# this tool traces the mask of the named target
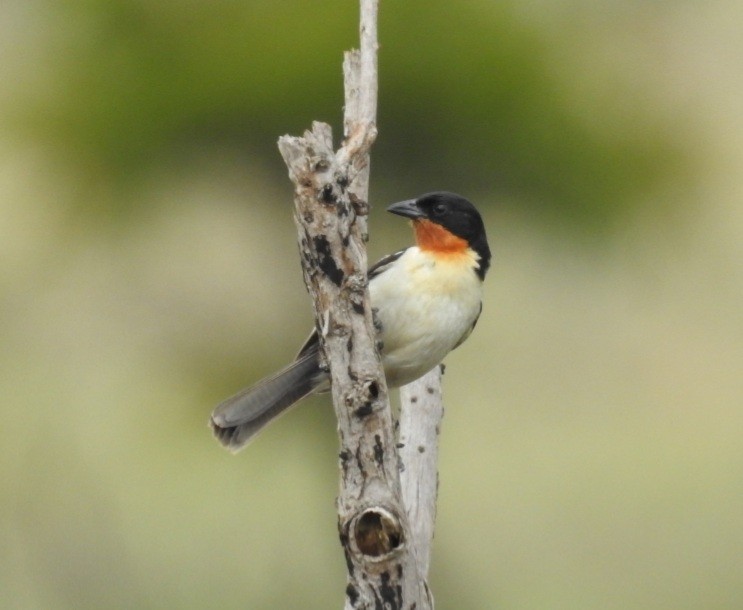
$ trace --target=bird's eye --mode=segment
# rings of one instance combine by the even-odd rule
[[[441,216],[445,214],[447,210],[447,206],[446,205],[442,203],[437,203],[439,204],[434,205],[432,209],[433,213],[437,216]]]

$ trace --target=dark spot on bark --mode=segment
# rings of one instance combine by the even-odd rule
[[[375,435],[374,456],[375,460],[380,467],[383,465],[384,455],[384,449],[382,445],[380,435]]]
[[[344,236],[342,239],[342,243],[343,247],[348,247],[350,240],[349,236]]]
[[[388,572],[385,571],[380,574],[381,583],[380,590],[380,594],[385,608],[389,608],[391,610],[400,610],[402,607],[402,595],[401,586],[398,582],[394,587],[391,583],[391,578]]]
[[[321,172],[325,171],[329,168],[329,164],[327,160],[323,159],[321,159],[316,162],[314,166],[313,171],[317,172]]]
[[[443,363],[442,363],[438,366],[440,366],[440,371],[441,375],[444,375],[446,367],[447,366]]]
[[[377,382],[376,381],[372,381],[369,386],[369,392],[371,396],[375,399],[378,398],[379,394],[379,387]]]
[[[334,193],[332,185],[326,184],[322,189],[320,196],[321,201],[326,204],[332,204],[336,202],[336,198]]]
[[[413,396],[410,398],[410,402],[414,404],[415,403],[418,401],[418,397],[417,396]]]
[[[397,448],[400,449],[405,447],[405,443],[401,443],[399,441],[396,445]]]
[[[356,302],[355,300],[351,302],[352,308],[355,313],[361,316],[364,312],[363,303],[361,302]]]
[[[348,598],[351,605],[354,606],[359,598],[359,593],[353,584],[349,583],[346,589],[346,595]]]
[[[336,286],[340,286],[344,278],[344,273],[337,265],[332,255],[330,245],[326,237],[322,235],[313,237],[313,243],[317,258],[318,265],[323,272]]]
[[[347,175],[343,174],[337,176],[336,181],[339,186],[343,189],[347,187],[349,183],[349,179]]]
[[[418,452],[420,453],[424,453],[425,451],[425,447],[423,446],[418,446]]]
[[[357,408],[354,412],[354,414],[357,418],[362,419],[368,416],[373,412],[372,403],[370,402],[365,402],[361,407]]]
[[[366,477],[366,472],[364,468],[363,462],[361,458],[361,449],[360,445],[356,448],[355,457],[357,464],[357,466],[362,477]]]
[[[429,394],[434,394],[434,390],[435,391],[433,387],[427,387],[426,389]]]
[[[373,325],[375,329],[378,333],[381,333],[383,329],[383,326],[378,316],[378,308],[372,308],[372,313]]]
[[[339,453],[339,458],[341,462],[341,466],[343,473],[344,480],[346,478],[348,473],[349,461],[353,455],[349,452],[346,448]]]
[[[304,221],[308,224],[313,222],[314,220],[314,216],[312,212],[308,210],[304,212],[303,217]]]
[[[349,336],[346,347],[348,352],[352,352],[353,348],[353,340],[352,336]]]

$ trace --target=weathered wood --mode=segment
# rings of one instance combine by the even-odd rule
[[[403,468],[401,475],[401,484],[403,499],[411,529],[411,538],[414,542],[420,571],[423,577],[427,578],[430,561],[436,513],[438,486],[438,439],[444,412],[440,382],[443,365],[436,367],[424,376],[400,389],[401,406],[398,449]]]
[[[420,567],[416,550],[425,546],[414,540],[400,485],[400,462],[382,366],[375,345],[374,320],[367,287],[367,261],[365,244],[367,237],[369,150],[376,137],[377,73],[377,0],[361,0],[361,50],[347,52],[344,59],[345,109],[344,118],[344,142],[338,151],[334,153],[331,126],[316,122],[302,137],[282,136],[278,144],[294,185],[295,219],[305,283],[312,297],[323,358],[329,369],[340,442],[340,490],[337,502],[339,531],[348,567],[345,609],[429,610],[434,606],[425,579],[426,569]]]

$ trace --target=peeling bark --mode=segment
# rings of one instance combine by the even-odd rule
[[[304,278],[314,304],[316,322],[324,364],[329,368],[340,443],[340,490],[337,502],[339,532],[348,567],[345,609],[432,609],[433,602],[425,580],[428,558],[423,569],[418,558],[418,548],[429,547],[416,542],[405,508],[400,481],[401,464],[397,449],[385,378],[375,344],[374,321],[367,288],[365,243],[367,238],[369,150],[376,137],[377,51],[376,17],[378,0],[361,0],[361,48],[344,55],[345,110],[344,141],[336,153],[333,149],[331,126],[317,122],[302,137],[282,136],[278,144],[294,185],[295,219]]]

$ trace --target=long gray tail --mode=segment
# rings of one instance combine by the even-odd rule
[[[288,366],[271,376],[227,399],[216,407],[211,416],[210,425],[216,438],[230,451],[235,452],[241,449],[259,432],[268,424],[304,397],[318,389],[327,381],[327,375],[320,370],[317,350],[310,350]]]

